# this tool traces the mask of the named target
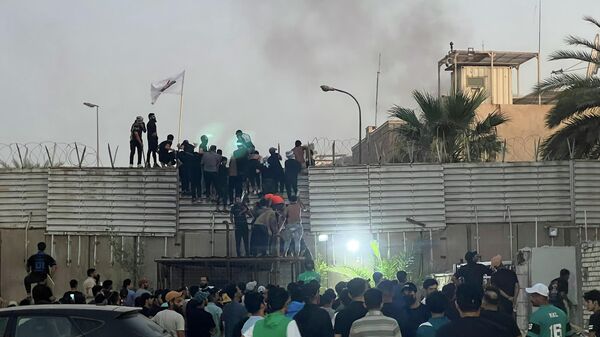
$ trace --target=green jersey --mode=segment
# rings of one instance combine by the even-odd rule
[[[566,337],[571,335],[572,333],[566,314],[560,309],[552,305],[547,304],[539,307],[537,311],[531,314],[527,336],[530,337]]]

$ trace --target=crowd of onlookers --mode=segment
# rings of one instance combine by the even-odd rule
[[[141,313],[151,319],[173,337],[239,337],[365,337],[369,336],[414,337],[515,337],[523,335],[515,321],[515,306],[520,287],[515,272],[503,264],[500,256],[493,257],[489,266],[480,263],[478,252],[468,252],[465,256],[466,263],[458,268],[451,281],[439,289],[440,283],[436,279],[428,278],[419,283],[421,287],[409,281],[407,272],[398,271],[394,280],[385,279],[382,273],[376,271],[370,280],[355,278],[347,282],[339,282],[334,289],[321,289],[320,276],[311,260],[305,260],[305,271],[293,282],[284,287],[276,285],[260,285],[255,281],[228,284],[220,288],[210,284],[208,277],[200,277],[197,285],[175,289],[163,289],[152,291],[148,279],[139,279],[136,290],[130,279],[124,280],[120,289],[110,280],[101,281],[96,269],[89,269],[80,289],[78,280],[70,280],[70,289],[61,298],[55,298],[47,282],[56,266],[54,259],[44,253],[45,245],[42,241],[38,246],[40,251],[28,260],[29,273],[25,279],[28,297],[16,305],[59,303],[109,305],[139,307]],[[539,283],[525,289],[531,304],[538,309],[530,315],[527,336],[559,337],[572,335],[574,331],[569,323],[569,271],[563,268],[559,277],[551,281],[549,286]],[[592,290],[584,294],[586,308],[593,313],[589,320],[589,335],[593,337],[600,328],[600,291]]]
[[[213,144],[209,144],[209,138],[202,134],[199,144],[185,140],[180,144],[173,144],[174,136],[169,134],[165,140],[159,143],[155,114],[151,113],[147,125],[141,116],[137,117],[130,130],[130,167],[133,167],[135,154],[137,151],[137,167],[143,167],[142,158],[144,154],[143,133],[147,133],[147,150],[145,166],[150,168],[153,160],[154,167],[178,167],[180,177],[182,194],[191,197],[193,202],[204,198],[224,207],[233,203],[236,196],[240,197],[244,194],[262,194],[287,193],[288,198],[298,194],[298,176],[304,168],[314,164],[311,158],[313,151],[299,140],[295,142],[294,147],[285,153],[285,161],[282,166],[282,157],[278,149],[271,147],[267,156],[263,158],[253,143],[249,135],[240,130],[235,133],[236,148],[229,158],[225,157],[222,150]]]

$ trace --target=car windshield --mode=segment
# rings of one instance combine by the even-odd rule
[[[133,336],[146,337],[159,337],[170,336],[167,332],[155,323],[141,314],[136,312],[135,313],[127,314],[118,319],[126,326],[126,331]]]

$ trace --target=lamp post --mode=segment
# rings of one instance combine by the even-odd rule
[[[359,164],[362,164],[362,117],[361,108],[359,103],[355,97],[353,95],[346,91],[329,86],[325,85],[321,85],[320,88],[325,92],[335,91],[343,93],[350,96],[356,103],[358,107],[358,112],[359,114],[358,119],[359,125],[358,123],[359,135],[358,143],[359,149]]]
[[[87,102],[82,103],[88,107],[92,108],[96,108],[96,166],[99,167],[99,150],[100,152],[99,145],[99,105]]]

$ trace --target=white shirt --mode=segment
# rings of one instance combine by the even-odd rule
[[[88,277],[85,281],[84,279],[83,286],[84,294],[87,300],[93,299],[94,298],[93,294],[92,289],[96,284],[96,280],[92,277]]]
[[[286,333],[286,337],[302,337],[300,333],[297,325],[295,320],[291,320],[293,321],[290,321],[287,327]],[[254,327],[253,325],[246,333],[246,334],[242,336],[246,337],[253,337],[253,333]]]
[[[242,328],[242,335],[245,335],[247,331],[251,330],[253,329],[255,324],[260,320],[264,319],[264,317],[260,316],[251,316],[245,323]]]
[[[177,331],[185,331],[185,321],[182,315],[170,309],[166,309],[159,312],[151,319],[169,333],[173,337],[178,337]]]

